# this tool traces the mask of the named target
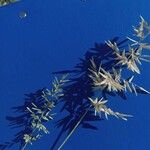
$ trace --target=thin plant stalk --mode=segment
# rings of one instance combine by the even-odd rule
[[[85,113],[82,115],[80,119],[77,123],[69,134],[63,142],[59,147],[58,150],[62,150],[61,149],[65,144],[71,136],[76,129],[84,118],[88,112],[91,106],[90,107],[86,109]]]
[[[21,148],[21,150],[25,150],[26,147],[28,143],[24,143],[26,144]]]

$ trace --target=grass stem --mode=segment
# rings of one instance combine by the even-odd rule
[[[90,107],[86,109],[85,113],[81,116],[80,120],[79,120],[72,130],[63,142],[59,147],[58,150],[62,150],[61,149],[65,144],[73,133],[79,125],[86,115],[89,110],[91,106]]]

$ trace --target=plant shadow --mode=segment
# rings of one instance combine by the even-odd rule
[[[15,107],[12,108],[16,116],[6,116],[6,120],[8,120],[10,128],[18,128],[20,131],[15,134],[13,139],[9,142],[5,142],[4,144],[0,144],[0,150],[9,149],[13,146],[18,143],[19,145],[19,149],[23,149],[22,148],[25,144],[24,140],[23,139],[24,134],[31,134],[33,129],[31,127],[30,121],[31,117],[30,113],[27,111],[27,107],[32,107],[32,103],[37,104],[35,105],[40,106],[44,101],[41,95],[42,95],[42,91],[45,89],[40,89],[33,93],[25,94],[24,105],[19,106]]]
[[[124,99],[127,99],[124,92],[109,92],[105,89],[101,90],[97,93],[93,90],[92,80],[89,76],[90,74],[91,62],[92,58],[98,68],[102,61],[103,62],[102,67],[108,72],[116,62],[113,51],[106,43],[95,43],[94,48],[92,48],[86,52],[83,59],[80,59],[80,63],[79,63],[71,70],[66,70],[52,73],[56,75],[66,74],[70,75],[68,84],[63,87],[64,94],[59,101],[62,105],[60,112],[64,114],[63,118],[55,122],[55,127],[61,129],[52,145],[50,149],[53,150],[57,147],[59,141],[63,134],[69,134],[73,130],[75,126],[79,121],[81,117],[89,107],[90,105],[89,97],[94,97],[96,94],[107,99],[108,96],[119,96]],[[16,133],[13,140],[0,145],[0,149],[3,150],[12,146],[17,143],[20,144],[20,150],[25,144],[23,138],[24,134],[28,134],[32,133],[31,123],[30,118],[30,113],[26,109],[27,107],[31,107],[32,103],[39,106],[43,103],[42,91],[46,89],[45,88],[29,94],[25,94],[25,101],[24,105],[15,107],[13,109],[18,116],[8,116],[5,118],[9,121],[9,125],[13,128],[18,128],[22,130]],[[82,128],[96,130],[99,128],[93,124],[94,122],[104,120],[97,116],[94,115],[94,110],[90,109],[82,120],[78,125]],[[128,39],[123,40],[119,42],[119,38],[116,37],[109,41],[117,43],[119,48],[123,48],[127,46]],[[138,93],[143,92],[137,90]]]
[[[67,113],[64,118],[57,121],[55,126],[58,128],[62,128],[56,139],[51,147],[51,150],[57,149],[55,148],[57,144],[62,135],[65,133],[69,134],[73,129],[80,119],[81,117],[88,108],[90,105],[89,97],[93,97],[95,96],[95,92],[94,92],[91,78],[88,76],[90,75],[91,61],[93,59],[97,67],[99,67],[99,65],[103,60],[103,67],[107,70],[111,69],[112,67],[116,62],[116,60],[111,58],[114,58],[114,54],[111,48],[105,43],[100,43],[102,44],[95,43],[95,46],[85,53],[84,58],[85,59],[80,59],[80,63],[79,63],[75,66],[73,70],[66,70],[52,73],[55,74],[70,74],[69,84],[68,85],[64,87],[64,95],[61,101],[63,104],[61,111]],[[91,110],[90,109],[84,118],[80,123],[79,126],[83,128],[97,130],[98,128],[92,124],[93,122],[102,120],[99,116],[95,116],[93,111]],[[122,45],[127,42],[127,39],[124,40],[120,42],[118,42],[119,39],[120,38],[116,37],[109,41],[113,42],[112,43],[116,42],[119,47],[122,48],[127,45]],[[109,92],[105,89],[98,94],[101,96],[107,99],[107,95],[115,96],[116,94],[117,93]],[[122,92],[118,92],[117,95],[119,95],[121,98],[126,99],[126,95]]]

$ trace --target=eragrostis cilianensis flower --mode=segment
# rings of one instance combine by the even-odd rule
[[[149,50],[150,46],[141,42],[149,35],[150,31],[150,27],[147,22],[146,23],[142,16],[141,21],[139,27],[135,28],[134,26],[134,31],[136,32],[135,36],[140,39],[137,41],[133,39],[129,38],[128,38],[132,43],[128,45],[128,50],[125,49],[121,50],[120,49],[115,42],[113,43],[109,41],[105,43],[113,50],[112,54],[113,58],[112,59],[116,60],[116,63],[108,70],[106,70],[103,66],[103,62],[100,61],[98,68],[95,62],[94,58],[90,60],[91,64],[91,66],[89,69],[90,72],[89,77],[91,77],[93,89],[98,88],[99,92],[101,90],[107,90],[110,92],[125,92],[128,90],[127,89],[131,92],[136,94],[137,96],[138,91],[144,92],[146,94],[150,94],[150,92],[132,82],[134,75],[130,77],[124,79],[121,73],[123,69],[129,70],[133,72],[133,73],[137,73],[140,74],[140,71],[137,64],[141,64],[140,60],[148,61],[149,55],[143,55],[142,52],[144,48],[144,47]],[[117,117],[115,118],[120,118],[126,121],[128,117],[132,117],[132,115],[128,115],[123,113],[116,112],[106,106],[106,103],[109,101],[102,98],[97,97],[93,99],[93,98],[89,97],[90,102],[91,104],[90,106],[81,117],[77,124],[76,124],[72,130],[58,149],[59,150],[60,150],[67,141],[86,115],[89,109],[93,108],[95,112],[95,116],[98,113],[101,119],[101,113],[104,113],[105,117],[108,118],[107,116],[110,115]]]
[[[27,112],[30,114],[29,123],[31,126],[32,131],[30,134],[26,133],[24,134],[23,139],[25,144],[24,145],[22,148],[22,150],[24,150],[27,145],[28,144],[33,142],[41,138],[42,136],[41,130],[42,131],[46,134],[50,133],[49,132],[49,131],[44,124],[45,122],[49,122],[49,121],[53,120],[53,116],[56,114],[51,113],[51,112],[57,103],[61,96],[63,96],[63,91],[62,86],[69,80],[66,80],[67,75],[63,75],[61,79],[57,79],[56,77],[52,83],[52,87],[50,91],[49,89],[43,90],[41,97],[43,98],[43,102],[38,106],[32,102],[31,107],[27,107]]]
[[[123,49],[123,50],[118,47],[117,43],[112,43],[111,41],[107,41],[106,43],[113,51],[112,53],[116,62],[108,71],[103,68],[103,62],[100,63],[100,66],[97,66],[94,59],[90,59],[91,63],[90,73],[89,77],[92,79],[94,88],[98,88],[101,90],[107,90],[110,92],[125,92],[128,90],[127,89],[131,92],[135,93],[137,96],[137,90],[140,90],[148,94],[150,94],[150,92],[139,86],[131,82],[133,81],[134,75],[125,79],[125,78],[122,77],[122,70],[125,69],[132,71],[133,73],[137,73],[140,74],[140,71],[137,64],[141,64],[141,60],[149,62],[150,55],[143,55],[142,53],[145,46],[146,49],[150,49],[150,46],[146,43],[141,42],[150,34],[150,27],[146,21],[141,16],[141,21],[139,27],[135,28],[134,26],[134,31],[136,32],[135,36],[140,39],[137,41],[128,37],[128,39],[133,43],[128,45],[128,49]],[[95,110],[95,115],[98,111],[98,113],[104,112],[107,119],[107,115],[114,115],[115,117],[119,117],[125,120],[127,120],[126,116],[127,117],[131,117],[128,115],[113,111],[105,105],[108,100],[103,100],[103,98],[102,97],[99,101],[99,98],[94,98],[96,99],[89,98],[91,102],[91,103]]]
[[[94,69],[89,69],[91,73],[89,76],[93,81],[93,85],[96,87],[101,87],[102,89],[107,88],[108,91],[119,91],[123,90],[124,86],[119,83],[120,81],[120,77],[121,71],[119,72],[113,68],[113,74],[109,73],[111,72],[106,71],[101,67],[99,67],[98,71],[96,70],[95,65],[93,60],[91,60],[91,64],[93,64],[92,68]]]
[[[106,106],[106,104],[108,100],[104,100],[102,97],[100,100],[97,98],[93,99],[89,98],[89,99],[91,102],[91,103],[95,110],[95,115],[98,113],[100,116],[101,118],[101,115],[102,111],[105,115],[105,118],[108,119],[108,115],[111,115],[117,117],[115,118],[120,118],[126,121],[127,121],[127,117],[132,117],[132,115],[123,114],[118,112],[115,112]]]
[[[140,66],[143,61],[149,62],[150,55],[143,54],[146,50],[150,50],[150,44],[142,42],[149,36],[150,32],[150,25],[140,15],[141,21],[137,27],[133,27],[134,33],[134,38],[127,37],[128,41],[128,45],[122,48],[114,41],[109,40],[105,42],[105,46],[109,49],[107,54],[107,49],[104,60],[96,54],[102,51],[96,51],[91,57],[87,57],[86,61],[82,64],[77,66],[78,69],[83,67],[84,73],[80,70],[79,70],[81,77],[79,81],[83,81],[87,83],[83,86],[80,84],[71,84],[73,82],[68,82],[66,79],[66,75],[59,80],[56,77],[52,84],[52,89],[43,89],[41,96],[42,98],[39,104],[31,102],[31,104],[26,108],[25,113],[28,114],[27,122],[31,132],[25,132],[21,139],[25,142],[21,150],[25,149],[27,145],[41,138],[42,133],[48,134],[49,132],[48,128],[45,125],[46,122],[53,120],[55,115],[52,111],[57,105],[61,99],[68,98],[67,104],[72,104],[64,106],[68,108],[64,110],[66,110],[73,106],[77,111],[74,112],[78,115],[78,107],[83,109],[79,111],[79,115],[73,127],[71,123],[71,128],[70,130],[68,123],[69,133],[66,138],[63,142],[58,148],[58,150],[62,149],[62,148],[78,126],[80,125],[88,113],[89,111],[94,119],[94,117],[102,118],[104,113],[105,118],[108,119],[108,116],[113,116],[127,121],[128,117],[132,117],[132,115],[121,113],[112,109],[108,107],[109,99],[101,94],[103,92],[116,94],[128,92],[135,93],[136,95],[139,93],[150,94],[150,92],[146,90],[142,87],[137,85],[133,81],[135,74],[140,74],[139,64]],[[75,96],[78,94],[78,91],[82,91],[79,93],[83,98],[84,102],[80,101],[80,105],[79,105],[71,101],[75,99],[77,102],[80,98]],[[123,71],[129,71],[131,75],[126,77],[123,73]],[[86,92],[81,88],[85,88],[86,85],[91,87],[86,88]],[[74,95],[72,99],[68,99],[70,95]],[[65,84],[70,84],[70,86],[65,86]],[[73,90],[76,92],[69,94]],[[71,87],[69,90],[65,87]],[[75,116],[74,114],[70,114],[70,116]],[[74,78],[73,83],[77,80]],[[91,95],[87,95],[88,91]],[[71,112],[75,111],[71,108]],[[67,94],[63,91],[69,92]],[[71,120],[72,123],[75,120]],[[106,61],[108,64],[106,66]],[[66,132],[68,130],[65,128]],[[109,61],[112,63],[108,63]],[[82,73],[85,75],[81,75]],[[75,89],[73,86],[75,85]],[[66,97],[63,95],[67,95]],[[83,104],[87,104],[83,106]]]

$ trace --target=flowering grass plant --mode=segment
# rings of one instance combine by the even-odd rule
[[[143,61],[150,62],[150,56],[145,52],[150,50],[150,45],[144,42],[150,34],[150,25],[146,22],[142,16],[140,16],[140,21],[137,27],[133,27],[134,33],[134,38],[126,37],[124,41],[118,42],[118,37],[107,41],[103,44],[95,44],[95,48],[93,48],[85,54],[85,59],[79,59],[82,61],[76,65],[74,70],[67,70],[54,73],[57,74],[64,74],[61,79],[56,78],[52,83],[51,89],[43,89],[32,95],[32,99],[28,99],[24,106],[17,108],[19,111],[21,108],[22,115],[18,117],[8,117],[8,119],[11,123],[13,125],[18,123],[18,118],[20,118],[24,121],[20,121],[19,127],[22,126],[25,128],[17,134],[15,139],[4,145],[0,145],[3,149],[7,148],[16,143],[21,143],[20,149],[22,150],[26,149],[27,145],[31,144],[42,137],[43,133],[48,134],[49,130],[44,124],[49,123],[54,119],[55,121],[55,115],[57,115],[57,112],[53,112],[53,108],[59,106],[56,104],[62,103],[63,105],[60,111],[62,112],[65,110],[68,114],[61,119],[55,122],[57,128],[61,127],[62,128],[61,132],[59,136],[60,137],[63,133],[67,132],[67,136],[61,145],[59,145],[57,149],[60,150],[68,140],[76,129],[77,127],[81,126],[84,128],[94,129],[98,129],[90,123],[93,121],[99,121],[105,118],[108,119],[108,116],[113,116],[119,119],[127,121],[129,117],[132,117],[132,115],[115,111],[107,106],[109,102],[108,95],[118,95],[125,99],[126,97],[126,93],[129,92],[133,93],[137,95],[140,93],[145,94],[150,94],[150,92],[142,87],[133,82],[135,74],[141,74],[140,67]],[[58,137],[50,149],[54,149],[57,143],[59,138]],[[125,75],[123,72],[125,70],[126,72],[130,72],[130,76]],[[69,77],[66,75],[70,74]]]

